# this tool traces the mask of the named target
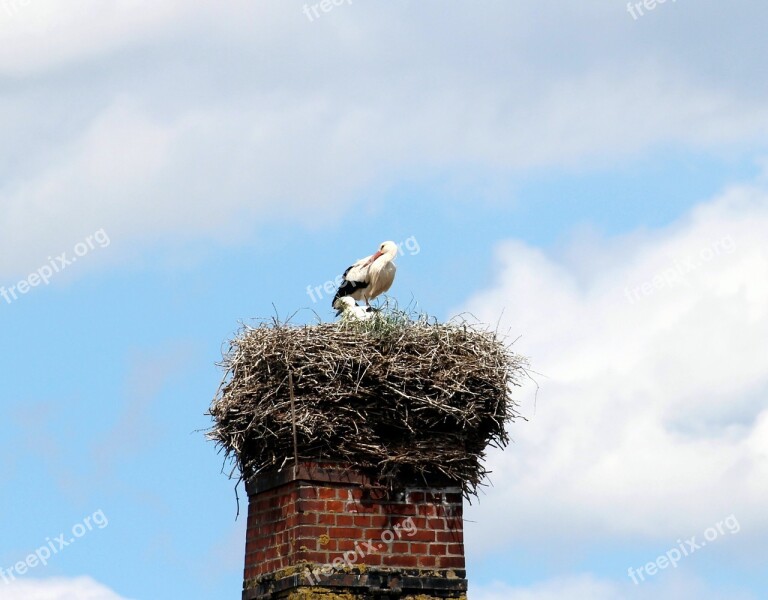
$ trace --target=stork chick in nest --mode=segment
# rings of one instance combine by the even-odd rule
[[[337,309],[337,316],[341,316],[341,321],[350,320],[366,320],[371,318],[375,313],[374,309],[370,306],[366,307],[357,305],[352,297],[346,296],[339,299],[334,305]]]

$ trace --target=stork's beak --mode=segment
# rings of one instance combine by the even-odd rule
[[[368,264],[369,265],[371,264],[384,253],[380,252],[382,251],[378,251],[369,259]]]

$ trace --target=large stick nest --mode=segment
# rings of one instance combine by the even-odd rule
[[[300,460],[348,462],[391,487],[410,478],[444,478],[461,485],[465,495],[475,494],[489,473],[482,463],[489,444],[504,448],[509,441],[505,426],[519,416],[510,393],[526,372],[526,359],[512,352],[494,332],[478,330],[464,323],[441,324],[423,319],[413,320],[404,313],[389,313],[364,322],[294,326],[274,321],[253,328],[245,326],[231,342],[221,364],[227,373],[209,411],[215,422],[208,434],[237,464],[244,478],[292,464],[295,450]],[[289,378],[293,383],[294,406],[292,411]],[[298,446],[294,449],[293,425],[295,420]]]

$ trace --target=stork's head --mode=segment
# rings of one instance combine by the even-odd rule
[[[386,256],[389,261],[393,260],[398,253],[399,249],[396,243],[392,241],[385,241],[380,245],[379,249],[371,258],[371,263],[377,259],[382,256]]]

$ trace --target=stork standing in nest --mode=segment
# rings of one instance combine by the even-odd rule
[[[340,302],[344,298],[349,297],[356,301],[365,300],[366,307],[370,307],[370,301],[388,290],[393,283],[396,270],[396,265],[392,262],[398,252],[398,245],[391,241],[384,241],[377,252],[356,262],[345,270],[343,280],[333,300],[332,306],[338,311],[337,315],[342,313],[348,305],[348,301]]]

